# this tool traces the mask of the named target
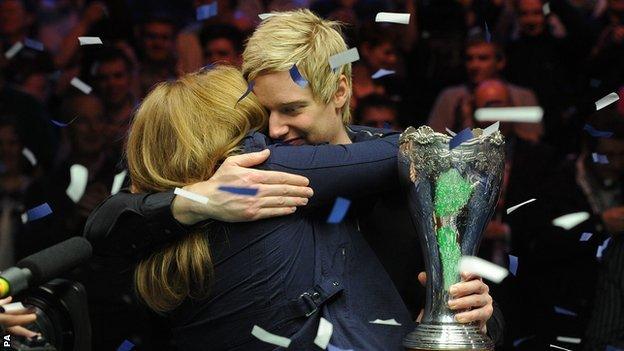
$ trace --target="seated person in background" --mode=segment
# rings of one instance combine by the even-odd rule
[[[465,65],[468,78],[467,82],[460,85],[448,87],[439,94],[430,113],[428,124],[436,131],[444,133],[446,127],[456,132],[465,128],[466,119],[461,118],[463,106],[470,103],[472,93],[477,85],[487,79],[499,79],[506,63],[504,53],[498,44],[487,41],[479,35],[475,35],[467,39],[465,51]],[[538,104],[535,94],[530,90],[505,82],[512,106],[534,106]],[[531,141],[538,141],[543,133],[542,125],[532,125],[530,131],[525,132]]]
[[[204,54],[204,63],[206,66],[217,63],[229,64],[240,68],[242,61],[241,55],[243,50],[243,35],[236,27],[222,24],[217,24],[204,27],[200,33],[200,39]]]
[[[388,98],[382,95],[373,94],[368,96],[361,100],[355,113],[355,124],[381,129],[386,129],[401,130],[398,119],[396,105]]]

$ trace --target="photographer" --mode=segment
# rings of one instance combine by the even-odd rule
[[[7,333],[13,335],[29,338],[39,335],[23,327],[23,325],[27,325],[36,321],[37,316],[28,309],[6,312],[7,311],[2,307],[12,302],[12,298],[10,296],[4,299],[0,299],[0,330],[3,337]]]

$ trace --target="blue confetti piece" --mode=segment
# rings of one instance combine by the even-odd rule
[[[207,19],[213,17],[217,15],[218,8],[218,4],[216,0],[210,4],[197,7],[196,12],[196,17],[198,21],[206,20]]]
[[[210,63],[204,66],[200,69],[200,72],[206,72],[212,70],[216,65],[214,63]]]
[[[44,203],[42,204],[26,211],[27,220],[25,221],[29,222],[34,221],[52,214],[52,210],[48,204],[49,203]]]
[[[59,127],[66,127],[74,121],[77,117],[75,117],[75,118],[68,122],[63,122],[53,119],[50,120],[52,124],[53,124]]]
[[[584,130],[588,132],[591,136],[599,138],[609,138],[613,136],[613,132],[603,131],[601,131],[596,129],[592,126],[588,124],[585,124],[584,129]]]
[[[345,198],[337,197],[331,212],[326,222],[333,224],[340,223],[344,218],[350,206],[351,201]]]
[[[509,271],[515,276],[516,276],[518,265],[518,257],[513,255],[509,255]]]
[[[125,341],[118,347],[117,351],[128,351],[133,349],[135,345],[131,342],[127,340],[123,340]]]
[[[253,88],[255,83],[252,81],[248,83],[248,87],[245,93],[238,99],[237,104],[241,101],[248,95],[252,92]]]
[[[449,149],[453,149],[457,147],[462,144],[462,143],[471,139],[474,137],[472,132],[470,128],[466,128],[457,134],[450,140],[449,145]]]
[[[591,238],[593,234],[588,232],[584,232],[584,234],[583,232],[580,238],[580,241],[587,241]]]
[[[328,343],[326,351],[355,351],[351,349],[343,349],[338,347]]]
[[[606,156],[606,155],[596,153],[592,153],[592,158],[594,163],[604,164],[608,164],[609,162]]]
[[[491,41],[491,34],[488,27],[487,22],[483,22],[485,23],[485,38],[486,42],[490,43]]]
[[[555,313],[570,316],[574,316],[574,317],[578,316],[578,314],[574,312],[558,306],[554,306],[554,309]]]
[[[40,42],[32,39],[27,38],[24,40],[24,44],[25,46],[38,51],[44,51],[44,47],[43,43]]]
[[[603,255],[603,251],[607,248],[610,242],[611,238],[612,237],[608,237],[602,244],[598,246],[596,256],[599,259],[601,259]]]
[[[395,71],[393,70],[388,70],[381,68],[370,77],[374,80],[377,79],[390,75],[395,74]]]
[[[513,346],[517,348],[521,343],[530,339],[535,338],[535,335],[531,335],[529,336],[517,339],[513,341]]]
[[[297,67],[295,63],[290,69],[289,72],[291,77],[294,82],[302,88],[303,88],[307,87],[308,83],[308,81],[302,76]]]
[[[258,188],[238,187],[225,186],[221,186],[217,189],[223,191],[239,195],[250,196],[255,196],[258,192]]]

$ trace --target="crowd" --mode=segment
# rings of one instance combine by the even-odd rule
[[[574,349],[579,345],[557,342],[557,337],[579,338],[586,350],[604,350],[607,345],[624,348],[624,240],[620,235],[624,230],[624,99],[597,111],[594,102],[613,91],[624,97],[624,0],[324,0],[166,1],[0,0],[0,229],[0,271],[21,258],[75,235],[81,235],[87,218],[96,206],[127,182],[123,149],[128,127],[138,104],[156,84],[224,62],[239,68],[246,39],[260,21],[259,14],[306,7],[323,17],[343,21],[347,45],[358,48],[360,60],[353,64],[353,95],[351,102],[354,124],[397,130],[427,124],[440,133],[484,126],[474,118],[475,110],[485,107],[541,106],[544,112],[541,123],[501,123],[508,144],[503,190],[493,218],[486,229],[480,255],[502,266],[509,266],[510,256],[518,259],[517,271],[500,285],[489,284],[507,322],[504,349],[539,350],[552,343]],[[83,272],[75,273],[89,288],[94,338],[103,351],[129,338],[141,349],[156,349],[168,341],[165,322],[142,307],[129,287],[120,287],[121,293],[112,298]],[[552,224],[555,217],[587,211],[589,219],[568,230]],[[374,18],[379,11],[411,13],[410,24],[377,23]],[[24,221],[21,214],[46,202],[53,213],[36,221]],[[118,320],[111,305],[132,306],[124,309],[150,323],[136,323],[136,319]],[[67,189],[79,173],[86,171],[84,190],[77,198]],[[100,37],[102,45],[81,45],[78,37]],[[538,199],[509,214],[504,209],[532,198]],[[112,319],[117,321],[116,333],[102,334]],[[216,14],[201,14],[206,5],[216,6]],[[598,162],[596,155],[605,156],[608,162]],[[595,131],[607,132],[597,137]]]

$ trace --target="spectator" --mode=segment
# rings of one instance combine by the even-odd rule
[[[243,48],[243,36],[236,27],[229,25],[212,25],[203,27],[200,37],[201,43],[204,50],[204,61],[205,65],[209,65],[217,63],[226,63],[237,67],[241,66],[242,60],[241,56]]]
[[[31,29],[35,19],[33,6],[27,0],[0,0],[0,48],[2,52],[6,51],[14,44],[18,42],[23,42],[31,33]]]
[[[358,108],[355,113],[355,124],[378,128],[400,130],[401,128],[398,120],[396,107],[394,103],[383,95],[372,94],[366,97],[358,103]]]
[[[170,19],[154,17],[148,20],[140,26],[138,40],[140,41],[141,55],[139,70],[140,86],[140,90],[141,96],[146,95],[153,86],[159,82],[175,78],[176,74],[175,69],[176,62],[175,51],[175,46],[176,26]]]

